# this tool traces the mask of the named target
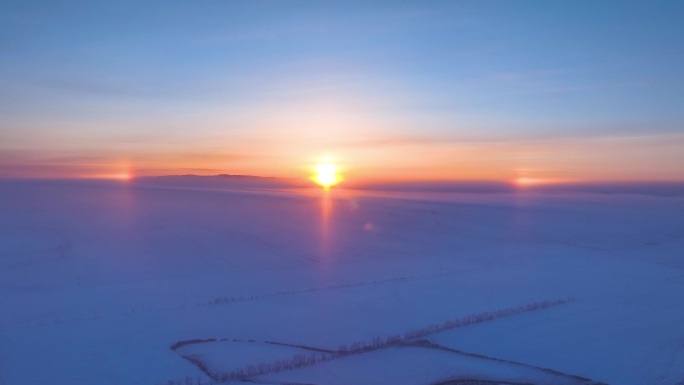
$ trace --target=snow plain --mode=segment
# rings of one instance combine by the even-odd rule
[[[344,346],[397,334],[473,314],[549,300],[575,298],[569,303],[430,334],[425,341],[461,353],[418,346],[396,346],[340,357],[306,367],[249,377],[254,382],[281,384],[426,385],[476,378],[492,381],[545,384],[605,383],[619,385],[684,385],[684,199],[680,196],[515,192],[498,194],[393,192],[272,188],[250,189],[174,188],[135,183],[0,181],[0,385],[168,384],[168,380],[210,383],[211,378],[182,354],[191,355],[226,370],[251,363],[255,365],[295,354],[302,349],[261,343],[267,341],[333,352]],[[174,343],[197,339],[235,339],[260,342],[207,342],[170,349]]]

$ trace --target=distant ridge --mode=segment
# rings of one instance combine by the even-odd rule
[[[485,194],[486,193],[515,193],[526,192],[548,194],[571,194],[575,193],[596,194],[606,194],[623,195],[627,194],[657,196],[684,196],[684,182],[587,182],[565,183],[544,183],[536,185],[528,185],[520,186],[511,182],[489,181],[437,181],[433,182],[426,181],[422,182],[396,182],[359,184],[345,187],[362,190],[376,190],[406,192],[440,192]]]
[[[495,181],[406,181],[402,182],[386,182],[364,183],[353,184],[347,188],[362,190],[375,190],[386,191],[409,192],[452,192],[475,193],[508,193],[513,192],[517,189],[511,183]]]
[[[197,188],[282,188],[305,187],[311,185],[307,181],[294,178],[283,178],[248,175],[221,174],[215,175],[204,175],[186,174],[184,175],[172,175],[160,176],[138,177],[133,180],[134,184],[145,186],[174,187]]]
[[[535,185],[517,186],[513,183],[497,181],[416,181],[414,182],[356,182],[347,183],[341,188],[359,190],[407,192],[438,192],[471,193],[481,194],[486,193],[509,193],[530,192],[550,194],[575,193],[602,194],[629,194],[659,196],[684,196],[684,182],[616,182],[554,183]],[[159,176],[138,177],[133,180],[133,184],[154,187],[201,188],[219,189],[250,188],[264,189],[299,188],[316,187],[312,182],[301,178],[286,178],[233,174],[204,175],[187,174]]]
[[[631,181],[629,182],[604,182],[582,183],[545,184],[531,187],[530,190],[546,193],[579,193],[602,194],[623,194],[678,197],[679,196],[684,196],[684,182],[674,181]]]

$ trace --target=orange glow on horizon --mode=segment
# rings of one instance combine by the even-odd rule
[[[546,182],[544,179],[534,178],[525,177],[515,178],[515,184],[521,186],[536,185],[541,184]]]
[[[125,181],[129,181],[134,178],[133,177],[130,173],[120,173],[116,174],[100,174],[95,176],[96,179],[111,179]]]
[[[514,184],[520,187],[544,185],[552,184],[569,183],[573,181],[565,179],[545,178],[521,177],[514,179]]]
[[[326,190],[342,181],[341,177],[337,173],[337,167],[334,165],[327,162],[320,164],[316,166],[316,173],[313,177],[314,182],[325,188]]]

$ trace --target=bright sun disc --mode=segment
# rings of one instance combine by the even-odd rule
[[[337,169],[334,165],[327,163],[321,164],[316,167],[317,174],[315,175],[314,180],[316,183],[326,188],[327,188],[340,182],[340,179],[337,174]]]

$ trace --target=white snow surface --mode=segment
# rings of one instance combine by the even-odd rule
[[[406,384],[425,385],[468,376],[543,384],[572,384],[534,368],[546,368],[612,385],[672,385],[684,382],[684,197],[616,194],[529,194],[386,193],[339,190],[326,193],[313,189],[210,190],[154,187],[124,183],[0,181],[0,385],[159,384],[188,377],[210,379],[170,345],[182,340],[217,338],[270,341],[330,350],[485,311],[493,311],[544,300],[576,298],[570,303],[432,334],[426,338],[435,344],[488,357],[479,358],[419,347],[395,347],[336,359],[307,367],[260,376],[256,380],[283,383],[374,385]],[[213,364],[230,369],[251,362],[267,362],[297,348],[228,343],[192,347]]]
[[[263,376],[258,379],[276,383],[303,383],[310,384],[317,383],[333,385],[362,384],[372,384],[379,383],[401,385],[424,384],[426,378],[449,380],[481,379],[487,381],[510,381],[520,383],[529,383],[563,385],[575,385],[584,383],[579,380],[552,374],[531,368],[512,364],[478,359],[462,355],[436,350],[412,347],[394,347],[383,350],[365,353],[322,363],[312,367],[307,367]]]

